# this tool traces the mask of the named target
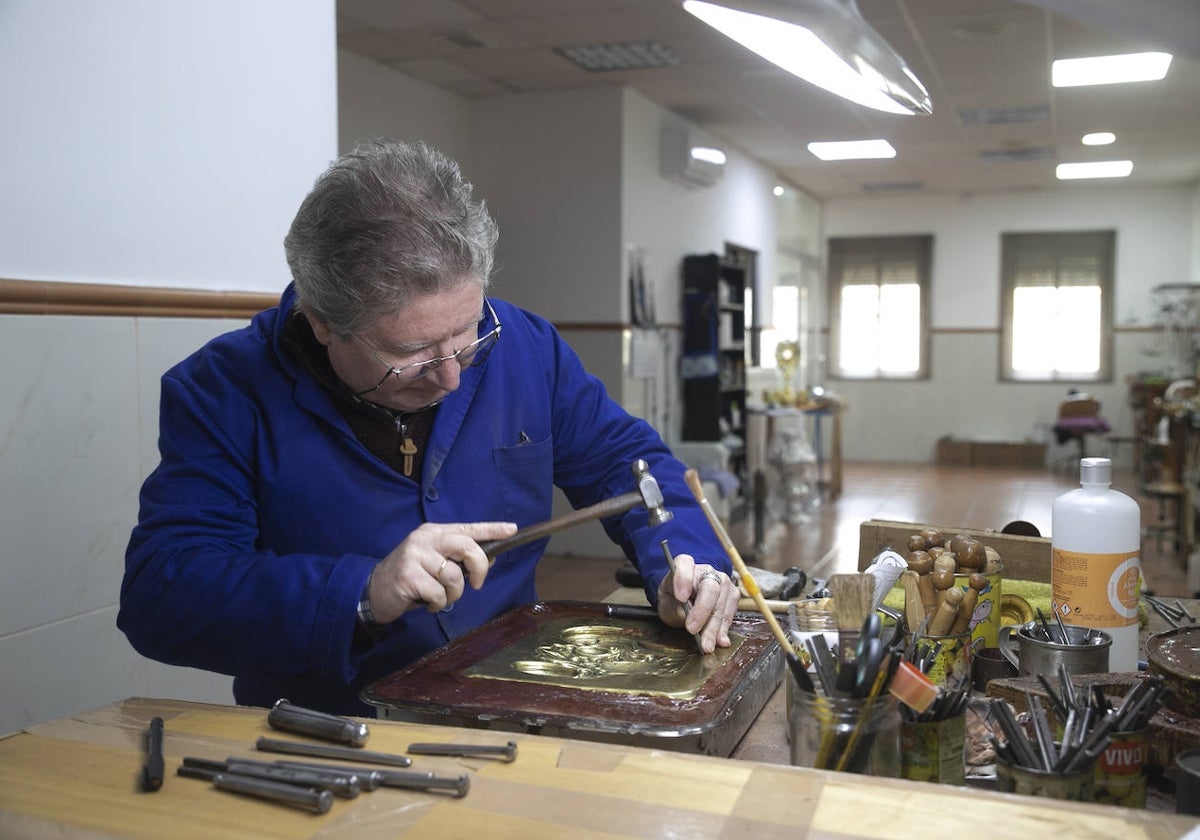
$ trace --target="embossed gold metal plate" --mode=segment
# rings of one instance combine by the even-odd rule
[[[555,685],[577,689],[690,699],[694,697],[712,672],[733,657],[744,638],[731,632],[731,646],[702,656],[691,637],[648,622],[611,619],[605,624],[583,624],[571,619],[558,619],[546,623],[534,633],[464,670],[467,677],[521,681]]]
[[[684,630],[665,627],[649,608],[642,617],[612,614],[610,605],[579,602],[536,602],[507,612],[364,689],[362,698],[376,707],[382,718],[610,742],[713,755],[729,755],[780,684],[784,671],[783,653],[760,614],[738,612],[731,627],[733,646],[703,660],[692,637]]]

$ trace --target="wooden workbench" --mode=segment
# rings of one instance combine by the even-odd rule
[[[251,747],[258,736],[274,734],[266,724],[266,710],[147,699],[130,699],[12,734],[0,741],[0,838],[144,837],[149,838],[472,837],[503,838],[580,837],[793,838],[805,836],[848,838],[943,837],[986,826],[987,836],[1027,840],[1032,837],[1179,839],[1196,827],[1196,820],[1171,815],[743,761],[535,736],[371,720],[370,749],[401,753],[415,740],[519,744],[514,763],[417,756],[412,767],[445,775],[470,774],[472,786],[466,798],[383,788],[351,800],[336,800],[330,813],[318,816],[215,790],[207,783],[173,775],[184,755],[221,759],[231,755],[265,758]],[[158,793],[141,793],[137,787],[143,735],[151,717],[164,717],[167,778]]]

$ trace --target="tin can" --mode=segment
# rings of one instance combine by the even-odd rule
[[[1094,764],[1070,773],[1059,773],[1035,770],[1008,763],[998,756],[996,762],[997,790],[1032,796],[1045,797],[1071,801],[1094,802],[1095,776]]]
[[[999,630],[1001,625],[1002,583],[1004,568],[1002,562],[992,571],[983,575],[987,580],[987,586],[980,591],[968,625],[975,646],[983,648],[997,647]],[[970,588],[968,582],[971,574],[955,573],[955,586],[965,591]]]
[[[941,720],[925,722],[903,722],[901,729],[901,776],[906,779],[956,785],[965,785],[964,749],[965,745],[965,713]]]
[[[1110,733],[1111,743],[1100,756],[1095,765],[1094,776],[1095,780],[1094,795],[1096,802],[1135,808],[1145,808],[1146,792],[1145,760],[1147,748],[1146,742],[1147,728],[1134,731]]]
[[[1177,775],[1176,780],[1176,813],[1196,816],[1200,816],[1200,749],[1194,748],[1178,753],[1174,762]]]
[[[944,636],[922,636],[920,642],[922,646],[931,645],[936,652],[931,665],[926,672],[932,682],[939,687],[948,687],[956,689],[969,683],[971,679],[973,654],[972,647],[972,632],[968,630],[960,634]]]

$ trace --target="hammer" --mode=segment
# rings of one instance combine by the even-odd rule
[[[665,503],[657,481],[651,474],[646,460],[637,459],[632,467],[638,489],[572,512],[557,518],[523,528],[507,539],[480,544],[492,562],[496,556],[524,544],[543,538],[581,523],[623,513],[641,505],[648,509],[650,525],[656,526],[671,520],[674,515],[665,508]]]

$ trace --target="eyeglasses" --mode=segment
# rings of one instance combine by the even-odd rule
[[[494,327],[484,335],[451,354],[397,367],[393,367],[374,350],[357,336],[353,338],[378,361],[388,368],[384,375],[376,385],[360,392],[356,392],[355,396],[361,396],[375,391],[383,387],[391,377],[401,381],[412,381],[426,376],[446,362],[454,360],[463,368],[473,367],[482,363],[501,335],[501,324],[490,302],[485,297],[484,302]]]

